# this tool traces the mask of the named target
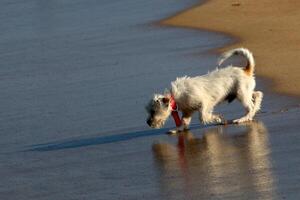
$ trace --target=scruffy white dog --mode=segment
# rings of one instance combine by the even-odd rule
[[[247,66],[243,68],[233,66],[229,66],[225,68],[217,69],[205,75],[201,76],[191,77],[185,76],[177,79],[171,83],[171,88],[163,94],[155,94],[153,98],[146,107],[146,109],[149,114],[147,121],[148,125],[153,128],[161,128],[171,113],[176,115],[175,110],[177,106],[177,109],[182,112],[182,118],[179,123],[176,123],[178,129],[181,127],[188,129],[193,112],[199,111],[200,115],[200,119],[204,124],[215,123],[228,123],[219,115],[213,114],[213,108],[220,103],[226,101],[230,102],[237,98],[246,109],[246,115],[238,119],[233,120],[233,123],[240,123],[252,120],[257,111],[260,109],[263,93],[259,91],[254,91],[255,85],[254,70],[255,64],[253,56],[251,52],[244,48],[237,48],[224,53],[219,62],[220,66],[225,60],[234,55],[243,55],[247,60]]]

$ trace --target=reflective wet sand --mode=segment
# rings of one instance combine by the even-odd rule
[[[176,135],[177,142],[173,144],[167,143],[154,143],[152,147],[156,165],[160,173],[158,177],[161,187],[162,193],[169,194],[168,199],[204,199],[222,197],[222,199],[274,199],[277,197],[276,192],[276,185],[273,174],[270,154],[269,133],[262,121],[261,122],[250,123],[242,128],[228,128],[224,127],[210,128],[204,131],[202,136],[197,137],[190,131],[184,132]]]

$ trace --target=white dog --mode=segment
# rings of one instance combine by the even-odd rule
[[[233,120],[233,123],[240,123],[252,120],[257,111],[260,109],[263,93],[259,91],[254,91],[255,85],[254,70],[255,64],[253,56],[251,52],[244,48],[237,48],[224,53],[219,62],[220,66],[225,60],[233,55],[243,55],[247,60],[247,66],[243,68],[231,66],[221,69],[217,69],[212,72],[202,76],[192,77],[182,77],[177,79],[171,83],[171,89],[167,91],[164,95],[160,94],[155,94],[153,99],[149,103],[146,108],[149,114],[147,121],[148,125],[153,128],[161,128],[171,113],[175,115],[176,118],[175,108],[182,112],[182,119],[180,123],[176,123],[178,129],[182,124],[184,129],[188,129],[191,120],[192,112],[199,111],[200,115],[200,119],[204,124],[213,123],[227,123],[220,115],[213,114],[213,108],[220,103],[226,101],[230,102],[237,98],[246,109],[246,115],[238,119]]]

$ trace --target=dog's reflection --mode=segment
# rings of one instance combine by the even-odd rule
[[[166,143],[157,143],[153,144],[153,152],[156,165],[160,171],[159,177],[163,193],[169,197],[177,199],[185,198],[194,199],[202,199],[211,198],[212,196],[233,199],[231,198],[264,199],[270,199],[274,198],[274,179],[272,173],[272,168],[269,156],[270,152],[268,137],[268,133],[262,122],[253,122],[242,126],[237,126],[221,127],[209,129],[199,138],[195,137],[191,131],[184,132],[177,135],[177,140],[176,144]]]

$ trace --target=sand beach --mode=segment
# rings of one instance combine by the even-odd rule
[[[299,13],[300,2],[296,0],[287,1],[273,0],[263,0],[259,1],[243,0],[226,1],[218,0],[210,0],[198,6],[195,6],[174,16],[162,21],[161,24],[191,28],[198,28],[226,33],[238,39],[234,44],[221,49],[222,51],[229,48],[243,46],[252,50],[256,58],[256,72],[260,75],[272,79],[273,84],[272,89],[283,94],[295,95],[300,96],[300,90],[299,84],[300,80],[300,69],[299,65],[300,61],[299,57],[300,53],[300,37],[299,33],[300,29],[300,11]]]

